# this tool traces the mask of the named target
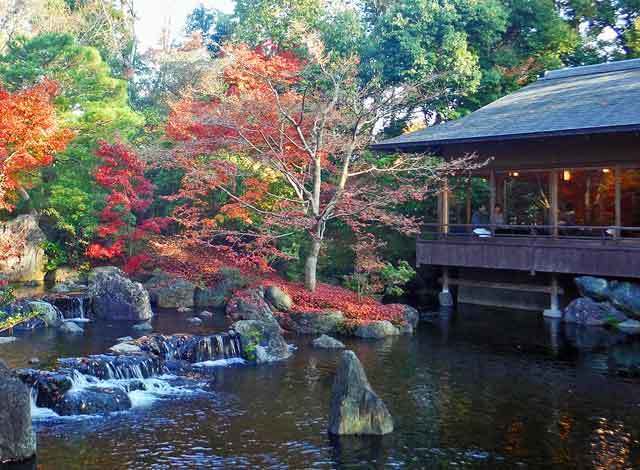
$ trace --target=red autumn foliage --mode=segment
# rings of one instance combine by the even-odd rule
[[[58,91],[58,85],[54,82],[45,80],[33,87],[12,93],[0,88],[0,209],[12,210],[19,191],[23,193],[27,184],[24,177],[40,168],[53,164],[55,153],[64,150],[74,134],[68,129],[60,129],[56,121],[55,110],[52,102]]]
[[[125,272],[131,273],[139,270],[151,259],[147,254],[135,254],[141,250],[141,246],[136,246],[154,234],[159,234],[171,221],[166,218],[153,218],[140,221],[153,201],[153,185],[144,176],[145,165],[134,152],[121,143],[112,144],[102,141],[96,153],[102,162],[95,172],[96,183],[110,191],[105,200],[106,204],[100,214],[100,225],[97,230],[99,240],[88,246],[87,256],[94,259],[107,260],[122,259]]]
[[[337,65],[318,46],[305,62],[288,51],[253,49],[240,45],[229,45],[224,48],[226,64],[219,78],[224,90],[212,96],[186,96],[173,106],[166,134],[178,142],[172,164],[184,170],[181,190],[171,199],[180,203],[174,214],[176,220],[194,240],[237,247],[266,259],[284,255],[277,250],[278,241],[288,235],[305,233],[310,246],[305,269],[305,285],[312,291],[316,286],[317,264],[328,224],[337,219],[349,225],[356,236],[367,234],[372,227],[386,226],[406,235],[418,233],[420,220],[396,210],[399,205],[424,198],[445,175],[470,167],[470,158],[447,163],[438,162],[426,155],[404,155],[373,158],[366,153],[376,126],[402,108],[403,90],[380,90],[375,83],[361,84],[356,60],[348,59]],[[214,192],[226,199],[217,205],[211,203]]]

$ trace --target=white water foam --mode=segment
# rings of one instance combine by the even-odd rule
[[[37,389],[32,388],[30,392],[30,402],[31,414],[32,420],[36,421],[49,419],[54,418],[58,418],[59,416],[56,412],[48,408],[39,407],[36,405],[38,393]]]
[[[193,367],[225,367],[236,364],[244,364],[247,362],[241,358],[236,357],[234,358],[222,359],[205,361],[193,364]]]

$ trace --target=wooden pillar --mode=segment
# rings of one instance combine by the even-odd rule
[[[443,225],[443,233],[449,233],[449,224],[450,220],[449,207],[449,200],[450,192],[447,178],[445,179],[442,194],[442,206],[441,210],[442,214],[442,220],[441,224]]]
[[[622,210],[621,206],[622,194],[622,171],[620,166],[616,164],[614,171],[615,193],[615,227],[622,227]],[[616,237],[620,237],[620,229],[615,230]]]
[[[492,169],[490,173],[489,186],[490,184],[490,200],[489,204],[490,224],[493,225],[495,224],[495,219],[494,210],[496,203],[496,177],[495,170]]]
[[[559,288],[558,275],[554,273],[551,274],[550,304],[550,308],[544,311],[544,316],[550,318],[559,318],[562,316],[562,312],[560,311],[559,298]]]
[[[443,266],[442,271],[442,290],[439,294],[439,303],[441,307],[449,308],[453,306],[453,297],[450,291],[449,278],[449,269],[447,266]]]
[[[585,198],[585,221],[588,226],[592,225],[592,215],[591,198],[591,194],[592,178],[590,174],[588,174],[586,179]]]
[[[551,215],[550,220],[552,228],[552,234],[554,238],[558,236],[558,215],[559,210],[558,191],[558,171],[554,169],[550,173],[549,189],[550,191],[550,205]]]
[[[466,194],[466,224],[469,225],[471,224],[472,214],[472,181],[470,176],[467,181]]]

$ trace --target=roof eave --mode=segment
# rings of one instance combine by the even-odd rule
[[[530,133],[489,136],[484,136],[465,138],[432,140],[426,141],[386,143],[382,142],[370,146],[373,150],[386,151],[408,151],[440,146],[447,145],[478,143],[500,142],[508,140],[520,140],[539,139],[551,137],[557,137],[598,134],[635,132],[640,131],[640,123],[635,124],[590,128],[561,130],[553,131]]]

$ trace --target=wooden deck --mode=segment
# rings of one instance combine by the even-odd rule
[[[465,267],[565,274],[579,274],[609,277],[640,278],[640,239],[609,239],[559,238],[519,237],[515,238],[495,236],[483,238],[475,236],[458,234],[442,236],[432,240],[418,240],[416,264],[456,267]]]

